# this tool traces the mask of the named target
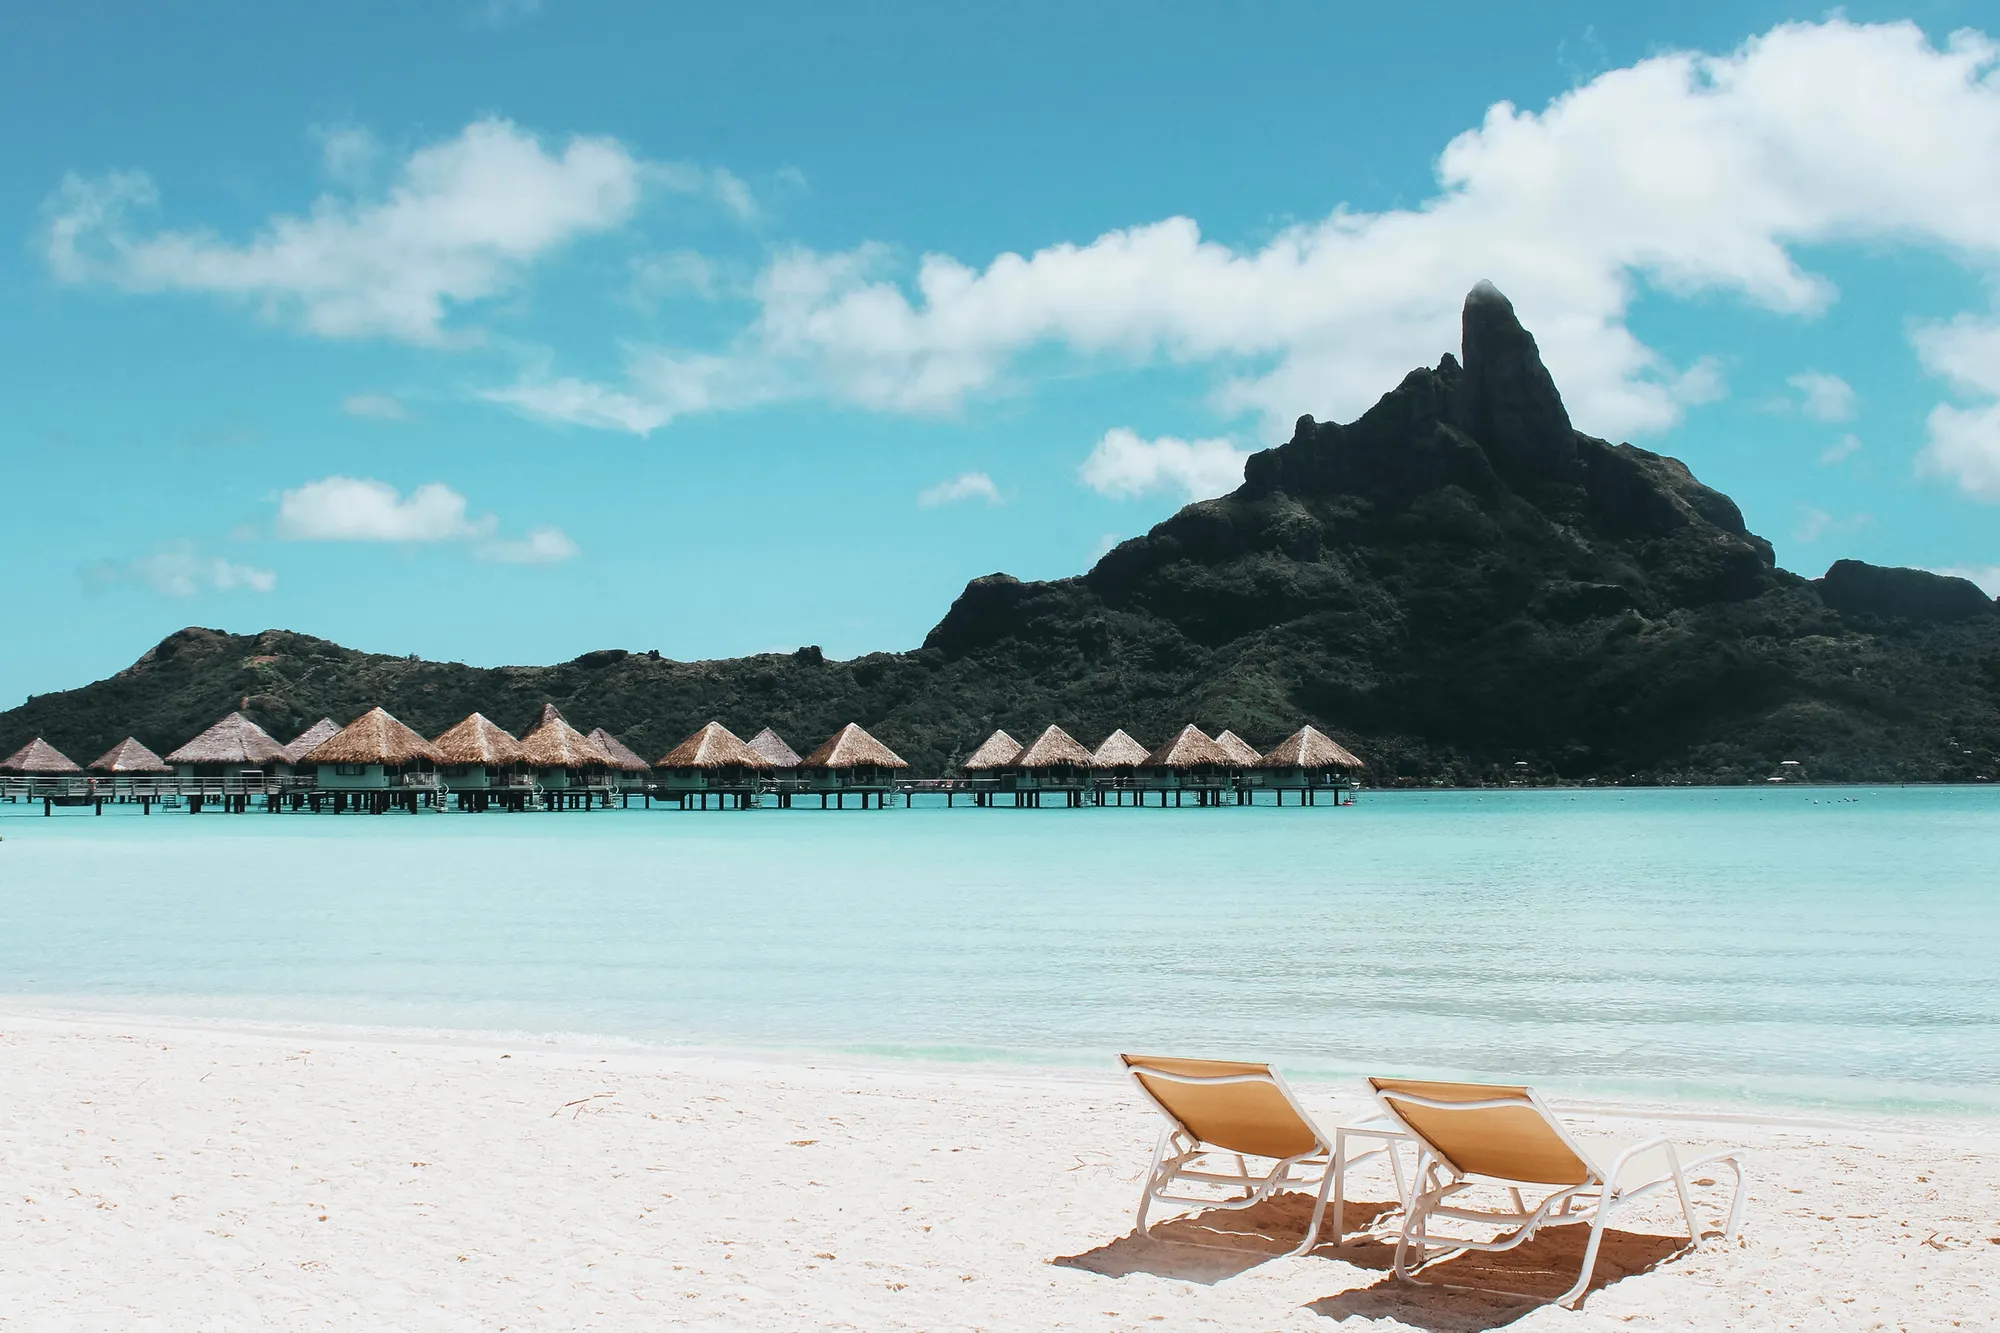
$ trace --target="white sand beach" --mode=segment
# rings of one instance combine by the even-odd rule
[[[1147,1242],[1130,1238],[1139,1183],[1159,1122],[1117,1073],[822,1062],[236,1029],[16,1012],[0,1017],[0,1329],[1150,1329],[1934,1329],[1995,1327],[2000,1301],[2000,1135],[1993,1124],[1679,1115],[1641,1107],[1577,1115],[1585,1130],[1627,1139],[1662,1130],[1694,1144],[1740,1144],[1754,1151],[1748,1215],[1740,1240],[1684,1253],[1663,1207],[1620,1226],[1583,1312],[1409,1288],[1387,1277],[1387,1247],[1361,1238],[1299,1258],[1266,1258],[1257,1238],[1179,1222]],[[1507,1266],[1512,1280],[1560,1288],[1578,1228],[1551,1231]],[[1366,1113],[1357,1087],[1303,1084],[1301,1099],[1327,1125]],[[1391,1197],[1384,1177],[1356,1182],[1360,1199]],[[1288,1201],[1260,1219],[1283,1226],[1301,1215]],[[1705,1213],[1720,1218],[1720,1191],[1705,1192]]]

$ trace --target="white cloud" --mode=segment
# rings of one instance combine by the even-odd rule
[[[198,292],[238,298],[326,337],[384,336],[420,343],[446,342],[451,311],[513,289],[528,265],[571,240],[621,224],[639,202],[643,166],[614,139],[578,136],[555,153],[507,120],[476,121],[455,137],[412,152],[383,197],[322,195],[306,216],[275,215],[255,238],[238,245],[204,230],[136,234],[128,226],[130,213],[157,203],[157,190],[143,173],[116,173],[92,179],[71,174],[49,203],[45,253],[53,273],[65,282],[99,282],[136,292]]]
[[[1833,423],[1848,421],[1854,416],[1857,396],[1853,388],[1838,375],[1809,370],[1790,376],[1786,382],[1800,394],[1800,410],[1807,416],[1819,421]]]
[[[335,475],[283,492],[279,502],[278,535],[287,540],[431,543],[492,537],[498,520],[490,514],[476,520],[468,518],[466,497],[440,482],[418,486],[405,499],[395,487],[383,482]]]
[[[468,542],[475,559],[499,564],[542,565],[561,563],[581,554],[578,544],[557,526],[536,526],[517,539],[502,537],[496,515],[470,516],[467,497],[443,483],[426,483],[404,496],[395,487],[377,480],[332,475],[280,494],[277,535],[284,540],[410,543],[417,544]]]
[[[1920,325],[1912,336],[1922,364],[1976,402],[1971,407],[1937,404],[1927,419],[1928,439],[1916,462],[1919,474],[1952,480],[1969,498],[2000,503],[2000,320],[1964,315],[1950,322]]]
[[[205,591],[270,593],[276,586],[276,574],[272,571],[203,554],[190,542],[171,544],[131,562],[126,572],[163,595],[189,598]]]
[[[1831,466],[1839,464],[1860,451],[1862,444],[1856,435],[1849,433],[1823,451],[1819,456],[1819,461],[1822,465]]]
[[[408,421],[411,415],[403,403],[392,395],[377,393],[358,393],[350,396],[343,401],[343,410],[350,416],[389,421]]]
[[[1802,544],[1812,544],[1825,536],[1848,534],[1874,527],[1876,520],[1871,514],[1855,514],[1841,519],[1812,505],[1801,504],[1798,508],[1798,518],[1793,531],[1793,539]]]
[[[372,132],[365,127],[345,124],[314,127],[313,134],[320,144],[323,173],[336,183],[356,189],[363,187],[372,179],[375,166],[382,153],[382,147]]]
[[[976,498],[983,499],[991,505],[1003,502],[999,490],[988,474],[981,472],[967,472],[953,479],[939,483],[920,492],[916,501],[920,507],[931,508]]]
[[[1782,25],[1722,56],[1673,51],[1598,76],[1533,112],[1503,102],[1441,151],[1434,195],[1411,208],[1370,213],[1345,207],[1250,247],[1204,238],[1195,220],[1179,216],[978,263],[931,253],[907,274],[880,245],[832,255],[795,250],[775,257],[756,284],[761,313],[724,352],[743,382],[781,386],[758,395],[717,395],[702,406],[660,397],[639,375],[615,390],[635,406],[607,415],[573,392],[585,424],[648,429],[677,415],[812,393],[888,412],[945,412],[1005,381],[1021,354],[1043,346],[1118,364],[1164,361],[1212,369],[1219,409],[1259,414],[1267,431],[1308,410],[1325,419],[1350,419],[1413,366],[1457,345],[1460,297],[1482,276],[1505,289],[1536,336],[1581,428],[1613,437],[1661,430],[1723,387],[1715,362],[1680,367],[1636,337],[1625,321],[1634,298],[1646,287],[1679,297],[1722,293],[1786,315],[1814,316],[1836,297],[1831,281],[1800,267],[1805,248],[1862,240],[1930,246],[1978,268],[2000,268],[2000,174],[2000,81],[1993,42],[1967,32],[1936,48],[1913,22],[1871,26],[1838,20]]]
[[[522,539],[489,541],[474,548],[474,554],[479,559],[497,563],[545,565],[564,562],[580,554],[580,548],[567,534],[551,525],[530,529]]]
[[[1180,489],[1189,500],[1208,499],[1235,489],[1243,480],[1244,462],[1250,451],[1237,449],[1230,440],[1218,438],[1189,441],[1169,436],[1146,441],[1129,428],[1119,427],[1107,431],[1078,470],[1083,482],[1099,493],[1116,498],[1129,498],[1155,491]]]
[[[1964,565],[1936,568],[1929,571],[1942,575],[1967,579],[1977,585],[1990,596],[2000,597],[2000,565],[1989,564],[1985,565]]]
[[[704,301],[715,301],[729,289],[723,266],[717,260],[696,251],[684,249],[636,257],[630,263],[631,279],[627,297],[636,305],[647,310],[667,300],[690,297]]]

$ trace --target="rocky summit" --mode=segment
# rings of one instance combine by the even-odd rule
[[[1268,745],[1308,721],[1367,758],[1374,782],[1431,784],[1534,780],[1762,782],[1788,760],[1821,780],[1982,780],[2000,773],[2000,609],[1969,581],[1842,560],[1817,581],[1783,571],[1728,497],[1701,484],[1679,460],[1577,432],[1533,340],[1502,293],[1483,282],[1466,298],[1460,353],[1413,372],[1358,420],[1342,426],[1301,417],[1291,441],[1252,456],[1235,493],[1191,505],[1076,578],[1029,584],[999,573],[973,580],[918,649],[833,662],[816,649],[694,664],[611,648],[557,666],[484,669],[368,654],[283,630],[248,636],[183,629],[115,677],[0,713],[0,754],[40,734],[72,754],[95,755],[128,734],[163,752],[236,707],[284,738],[325,714],[343,721],[378,703],[430,735],[477,709],[516,731],[549,699],[583,727],[603,726],[652,759],[713,717],[744,736],[770,724],[802,751],[856,719],[924,771],[946,771],[996,727],[1031,735],[1052,721],[1091,744],[1117,726],[1154,743],[1188,720]]]

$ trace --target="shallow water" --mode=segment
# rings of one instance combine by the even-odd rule
[[[1562,1091],[1875,1109],[2000,1113],[2000,791],[1985,788],[1795,789],[1365,794],[1356,808],[798,811],[348,817],[61,811],[0,805],[0,992],[39,1006],[305,1023],[594,1034],[642,1041],[956,1058],[1102,1061],[1119,1049],[1270,1056],[1298,1073],[1443,1072],[1528,1079]]]

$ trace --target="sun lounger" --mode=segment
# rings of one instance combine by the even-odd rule
[[[1604,1230],[1616,1209],[1671,1186],[1676,1192],[1693,1247],[1701,1242],[1689,1192],[1689,1174],[1724,1164],[1734,1175],[1734,1191],[1723,1238],[1732,1238],[1740,1224],[1744,1202],[1744,1176],[1739,1152],[1722,1152],[1683,1162],[1674,1143],[1659,1137],[1623,1149],[1605,1169],[1598,1166],[1532,1090],[1526,1087],[1374,1078],[1369,1080],[1386,1112],[1421,1146],[1413,1196],[1408,1202],[1393,1266],[1396,1277],[1407,1280],[1430,1259],[1467,1250],[1502,1251],[1522,1245],[1544,1226],[1589,1223],[1591,1230],[1576,1283],[1555,1302],[1581,1304],[1594,1268]],[[1445,1219],[1503,1229],[1500,1235],[1487,1239],[1432,1235],[1432,1223]],[[1512,1207],[1469,1207],[1458,1195],[1479,1185],[1504,1187]],[[1659,1153],[1667,1169],[1662,1173],[1636,1172],[1643,1178],[1627,1184],[1622,1178],[1629,1164],[1649,1153]],[[1524,1193],[1547,1195],[1530,1207]]]
[[[1291,1254],[1304,1254],[1315,1244],[1331,1192],[1336,1203],[1335,1235],[1341,1230],[1340,1195],[1346,1169],[1386,1155],[1395,1171],[1399,1198],[1404,1194],[1403,1176],[1393,1146],[1405,1138],[1399,1126],[1386,1122],[1342,1128],[1331,1141],[1302,1110],[1281,1077],[1263,1063],[1121,1055],[1121,1060],[1143,1094],[1167,1119],[1143,1188],[1137,1223],[1137,1234],[1146,1235],[1148,1212],[1155,1201],[1195,1207],[1249,1209],[1289,1186],[1316,1191],[1315,1204],[1305,1236]],[[1381,1140],[1385,1146],[1347,1158],[1345,1139],[1350,1135]],[[1270,1160],[1267,1170],[1252,1169],[1252,1158]],[[1207,1190],[1204,1194],[1175,1193],[1176,1188]],[[1234,1170],[1216,1158],[1233,1159]]]

